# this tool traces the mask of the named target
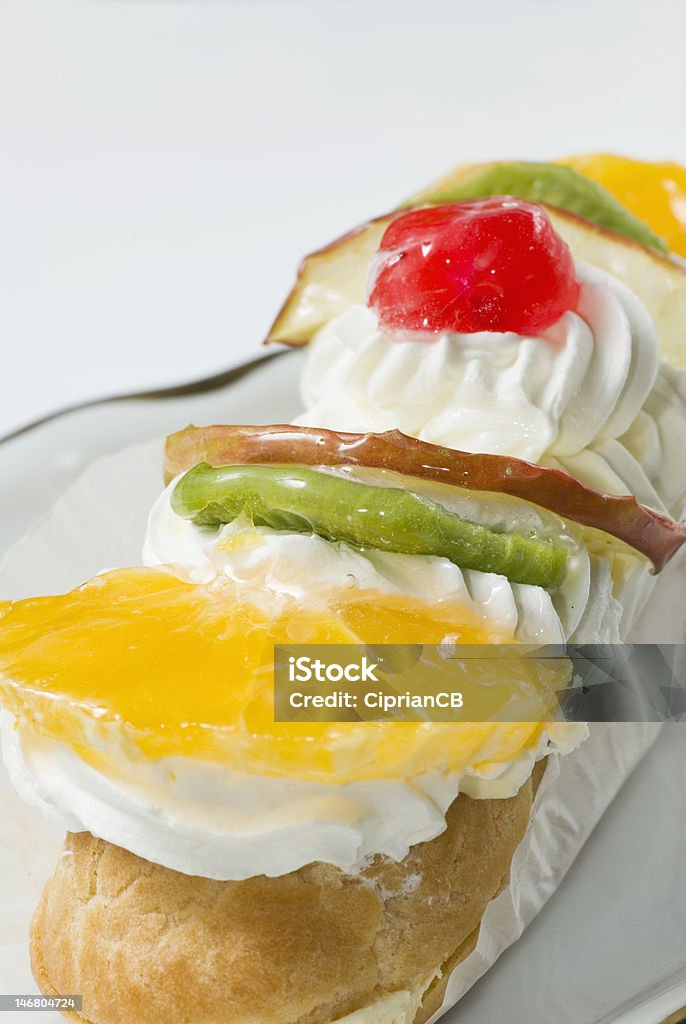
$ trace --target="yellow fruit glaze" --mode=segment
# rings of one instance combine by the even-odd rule
[[[355,722],[275,723],[273,719],[273,643],[505,643],[513,638],[494,635],[493,626],[478,620],[471,608],[445,603],[427,604],[415,599],[368,591],[334,592],[326,606],[304,608],[287,599],[243,589],[223,578],[201,587],[183,582],[164,569],[120,569],[97,577],[67,595],[0,604],[0,698],[22,723],[60,741],[133,757],[158,757],[177,754],[219,761],[235,771],[326,781],[344,781],[372,777],[404,777],[424,771],[462,768],[512,760],[524,750],[538,746],[544,726],[536,723]]]
[[[666,241],[671,251],[686,258],[686,168],[672,162],[648,162],[610,154],[589,154],[565,159],[557,162],[574,168],[607,189],[632,213],[642,219]]]

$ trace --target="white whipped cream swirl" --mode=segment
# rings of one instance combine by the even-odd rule
[[[324,327],[309,346],[302,387],[306,410],[295,423],[354,431],[398,429],[414,437],[468,451],[512,455],[529,461],[561,466],[583,481],[615,493],[634,493],[640,500],[655,507],[680,510],[686,488],[686,464],[672,457],[665,463],[676,425],[682,437],[686,432],[686,388],[684,374],[661,366],[652,320],[643,304],[625,285],[598,268],[577,263],[580,286],[578,306],[539,336],[486,332],[470,334],[390,335],[379,328],[377,314],[365,306],[354,306]]]

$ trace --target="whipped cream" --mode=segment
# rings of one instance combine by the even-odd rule
[[[686,463],[679,459],[672,438],[686,434],[686,373],[661,365],[653,325],[646,308],[627,287],[599,268],[577,263],[580,285],[578,307],[537,338],[504,333],[416,335],[385,334],[374,310],[356,305],[326,325],[309,345],[302,386],[306,410],[295,423],[354,431],[398,429],[414,437],[468,451],[504,454],[563,468],[588,484],[613,493],[633,493],[644,503],[679,514],[686,494]]]
[[[314,535],[290,534],[235,521],[219,530],[205,530],[175,514],[170,501],[176,481],[172,481],[151,509],[143,552],[145,565],[170,565],[178,576],[195,583],[205,583],[222,574],[259,594],[265,590],[310,602],[338,590],[357,588],[411,596],[431,603],[458,602],[468,609],[491,634],[493,642],[514,639],[523,643],[563,643],[567,640],[591,643],[611,643],[620,640],[621,605],[613,598],[613,580],[607,559],[591,554],[569,536],[568,568],[564,584],[554,596],[538,586],[512,583],[502,575],[461,569],[445,558],[355,549],[344,543],[332,543]],[[468,518],[475,518],[480,507],[477,499],[456,497],[452,505]],[[494,508],[484,508],[484,521],[499,522],[497,500]],[[444,498],[440,488],[426,490],[435,501]]]
[[[80,751],[18,724],[6,710],[0,718],[2,755],[11,780],[21,797],[71,832],[85,831],[175,871],[222,880],[240,880],[259,874],[278,876],[319,860],[334,865],[351,874],[360,870],[371,856],[379,853],[400,861],[412,845],[432,839],[445,830],[445,813],[460,791],[474,798],[502,798],[514,796],[529,776],[536,760],[550,753],[568,753],[586,739],[587,727],[577,723],[550,723],[533,749],[523,750],[515,761],[452,773],[426,774],[406,780],[367,780],[337,785],[228,772],[223,766],[180,756],[155,761],[129,760],[97,750]]]

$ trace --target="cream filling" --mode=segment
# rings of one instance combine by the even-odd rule
[[[156,761],[130,760],[94,752],[80,756],[75,749],[18,724],[6,710],[0,719],[3,757],[10,778],[21,797],[71,832],[85,831],[158,864],[188,874],[223,880],[239,880],[257,875],[280,876],[317,860],[332,864],[351,874],[360,870],[371,855],[382,854],[400,862],[412,846],[435,837],[445,830],[445,813],[460,791],[480,800],[514,797],[539,758],[552,753],[568,753],[587,738],[587,726],[576,723],[551,723],[534,749],[525,750],[513,761],[450,773],[430,773],[404,780],[376,779],[336,784],[233,773],[216,764],[179,756]]]
[[[437,975],[432,975],[419,986],[413,989],[403,990],[388,994],[370,1005],[336,1020],[331,1024],[412,1024],[422,1002],[423,996]]]

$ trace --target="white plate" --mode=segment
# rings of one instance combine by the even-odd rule
[[[444,1020],[461,1024],[550,1024],[595,1024],[620,1018],[630,1024],[654,1024],[686,1001],[676,988],[642,1016],[622,1014],[638,994],[655,986],[669,988],[666,980],[686,967],[686,726],[672,723],[612,804],[554,897],[524,935]],[[93,458],[194,422],[285,422],[299,411],[297,390],[300,356],[293,355],[272,362],[230,387],[201,395],[158,401],[121,402],[75,411],[0,446],[2,514],[0,548],[6,548],[48,510],[57,496]],[[34,904],[59,848],[61,834],[36,816],[27,827],[25,814],[0,774],[0,800],[4,823],[3,843],[16,851],[11,868],[0,880],[0,943],[15,943],[8,963],[0,964],[0,980],[8,992],[35,992],[26,955],[27,905]],[[0,596],[20,596],[24,592],[15,557],[0,576]],[[49,1013],[5,1013],[0,1024],[57,1024],[61,1018]],[[93,567],[84,564],[71,570],[86,575]],[[150,492],[157,486],[151,473]]]
[[[129,398],[80,408],[52,419],[9,440],[0,439],[0,553],[4,552],[49,510],[54,501],[95,457],[117,451],[133,442],[150,440],[192,423],[207,424],[216,422],[259,423],[289,422],[302,409],[298,388],[302,356],[298,351],[270,350],[264,364],[234,384],[224,388],[164,399]]]

